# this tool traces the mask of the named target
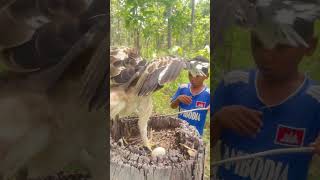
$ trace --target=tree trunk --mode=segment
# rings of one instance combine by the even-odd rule
[[[140,179],[149,180],[202,180],[204,175],[204,163],[205,151],[203,142],[196,131],[194,127],[189,126],[187,123],[176,118],[152,117],[149,122],[149,126],[152,130],[151,135],[149,132],[149,139],[151,143],[160,142],[157,146],[165,147],[167,153],[163,156],[159,157],[151,157],[149,152],[141,147],[141,144],[137,146],[137,142],[130,143],[130,138],[139,138],[141,142],[137,125],[137,118],[124,118],[113,122],[111,132],[112,137],[110,143],[111,148],[110,153],[111,158],[110,163],[110,175],[111,180],[142,180]],[[158,135],[160,139],[156,140]],[[168,147],[165,146],[166,143]]]
[[[172,46],[172,27],[170,18],[171,16],[171,7],[168,7],[167,10],[167,20],[168,18],[167,25],[167,29],[168,27],[167,34],[167,42],[168,44],[167,45],[169,50]]]
[[[118,28],[117,35],[117,45],[123,45],[123,42],[121,40],[121,32],[123,31],[120,31],[121,27],[120,26],[120,18],[117,18],[117,30]]]
[[[132,46],[132,40],[131,42],[132,36],[133,33],[131,31],[127,31],[126,35],[127,33],[127,42],[129,46]]]
[[[194,23],[195,9],[195,0],[191,0],[191,11],[192,9],[191,16],[191,20],[190,33],[190,37],[189,46],[190,50],[192,49],[193,41],[193,27]]]
[[[138,28],[135,32],[135,36],[136,34],[135,39],[135,47],[140,55],[140,34]]]

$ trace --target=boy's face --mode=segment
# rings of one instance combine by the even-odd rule
[[[287,78],[294,72],[298,70],[298,65],[302,59],[306,55],[312,55],[315,48],[316,43],[317,39],[312,39],[307,42],[310,46],[309,48],[301,47],[295,47],[284,45],[279,44],[272,49],[268,49],[264,48],[260,40],[253,34],[251,36],[251,40],[252,52],[256,66],[264,77],[274,79]]]
[[[196,77],[193,77],[189,71],[188,78],[189,76],[189,80],[192,86],[195,87],[199,87],[203,85],[204,80],[208,78],[207,76],[201,76],[197,75]]]

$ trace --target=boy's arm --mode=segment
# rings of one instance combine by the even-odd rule
[[[171,101],[171,106],[170,104],[171,108],[176,109],[179,105],[180,102],[178,98],[176,98],[176,99]]]
[[[210,106],[214,107],[212,108],[214,109],[210,111],[211,125],[210,130],[211,128],[212,136],[211,143],[212,143],[214,147],[220,138],[222,130],[222,128],[216,115],[219,110],[226,104],[226,100],[225,95],[226,97],[226,91],[224,85],[224,81],[220,82],[218,86],[214,92],[213,96],[211,96],[210,102]]]
[[[179,101],[178,97],[181,93],[181,89],[179,85],[178,89],[174,95],[172,96],[170,106],[171,108],[176,109],[179,105],[180,101]]]

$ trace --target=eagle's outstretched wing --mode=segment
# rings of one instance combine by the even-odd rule
[[[133,48],[123,47],[111,47],[110,50],[110,75],[111,85],[115,84],[119,85],[122,84],[127,83],[132,76],[142,67],[146,64],[146,61],[142,59],[142,57],[138,54],[137,50]]]
[[[187,61],[178,57],[174,57],[169,56],[165,57],[159,58],[148,63],[142,71],[137,82],[134,86],[135,91],[136,91],[138,96],[143,96],[148,95],[162,87],[165,83],[170,82],[176,79],[180,75],[181,71],[185,69],[189,71],[193,76],[202,75],[206,75],[202,71],[202,66],[207,66],[210,64],[207,62]]]
[[[94,109],[98,109],[105,106],[109,101],[108,100],[109,95],[107,93],[108,87],[109,89],[107,78],[109,75],[107,68],[108,65],[106,49],[107,45],[107,37],[105,37],[100,43],[93,55],[89,65],[86,68],[85,74],[82,76],[82,80],[83,86],[81,90],[81,95],[82,99],[84,99],[86,104],[88,104],[90,110]]]
[[[182,70],[185,69],[189,70],[193,76],[200,75],[205,75],[202,71],[202,67],[210,65],[208,62],[187,61],[179,57],[173,57],[171,56],[158,58],[150,62],[143,60],[134,49],[122,47],[123,48],[111,48],[110,57],[110,71],[111,73],[110,77],[111,87],[120,87],[124,89],[133,89],[138,96],[143,96],[148,95],[152,92],[160,88],[166,83],[176,79],[179,75]]]
[[[213,5],[214,9],[213,11],[214,25],[213,23],[214,31],[214,46],[220,45],[223,41],[225,31],[233,25],[238,25],[254,32],[267,48],[273,48],[277,43],[286,44],[293,46],[300,46],[298,45],[309,46],[294,28],[294,26],[299,26],[301,21],[308,22],[312,22],[319,18],[320,14],[320,1],[316,0],[303,1],[293,0],[280,1],[278,0],[241,0],[231,1],[215,0]],[[223,14],[226,13],[225,9],[227,9],[228,14]]]
[[[258,37],[264,44],[268,48],[272,48],[278,43],[290,45],[296,47],[301,45],[307,47],[308,46],[303,37],[299,34],[298,29],[303,29],[305,24],[313,22],[320,17],[320,2],[316,0],[302,1],[293,0],[281,1],[274,0],[272,1],[266,1],[258,0],[257,3],[257,11],[261,17],[262,21],[257,24],[254,30]]]

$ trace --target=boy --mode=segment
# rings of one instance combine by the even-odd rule
[[[205,108],[209,107],[210,103],[210,89],[203,83],[208,77],[208,70],[209,62],[205,57],[198,56],[190,61],[198,61],[203,62],[202,70],[207,76],[199,76],[193,77],[190,72],[188,76],[190,83],[180,85],[174,96],[172,97],[171,104],[171,108],[175,109],[175,108],[179,107],[179,111],[183,111],[198,108]],[[178,115],[178,118],[187,121],[190,125],[195,126],[201,136],[202,136],[206,118],[207,110],[200,110],[198,111],[194,111],[181,114]]]
[[[281,44],[272,49],[266,49],[255,35],[251,33],[251,43],[252,53],[257,69],[249,71],[235,71],[227,74],[222,83],[220,83],[213,98],[213,105],[214,111],[212,116],[213,120],[212,126],[213,138],[213,146],[219,140],[221,140],[221,157],[222,159],[274,149],[283,148],[308,146],[315,141],[317,142],[311,145],[316,148],[315,153],[319,154],[320,144],[320,140],[316,141],[320,128],[320,86],[318,86],[304,74],[298,71],[298,65],[304,56],[312,55],[318,40],[313,37],[314,23],[300,21],[295,23],[294,28],[309,44],[309,48],[301,47],[293,47]],[[304,153],[306,154],[295,154],[266,156],[248,160],[229,163],[218,167],[216,175],[217,179],[234,180],[265,179],[280,180],[302,180],[307,178],[307,174],[312,154]]]

